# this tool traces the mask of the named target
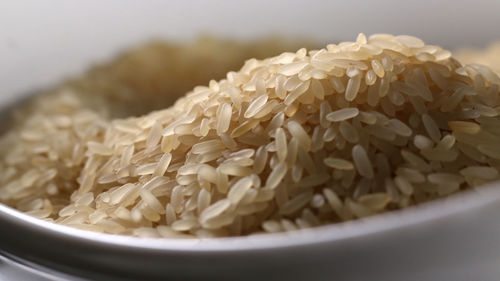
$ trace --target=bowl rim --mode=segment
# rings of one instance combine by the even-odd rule
[[[321,226],[302,230],[278,233],[271,233],[234,237],[212,238],[177,239],[173,238],[142,238],[131,236],[101,233],[74,228],[39,219],[26,214],[0,203],[0,217],[8,223],[22,226],[30,231],[47,235],[77,243],[83,243],[101,248],[108,248],[135,251],[135,250],[159,253],[164,252],[204,253],[246,251],[257,251],[316,245],[341,241],[347,239],[364,237],[448,218],[485,207],[500,202],[500,180],[476,188],[406,208],[350,221]]]

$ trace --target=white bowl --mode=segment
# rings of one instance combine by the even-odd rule
[[[497,280],[500,275],[500,224],[498,218],[500,211],[500,189],[497,183],[400,211],[388,213],[359,220],[295,232],[233,238],[180,240],[176,239],[150,239],[95,233],[71,228],[37,219],[0,205],[0,247],[2,254],[14,261],[55,277],[82,277],[94,279],[141,280],[364,280],[410,281],[425,280],[456,280],[460,281],[481,280]]]

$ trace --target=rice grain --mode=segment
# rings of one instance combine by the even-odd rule
[[[416,37],[380,34],[367,37],[360,33],[355,42],[344,42],[318,50],[300,50],[261,60],[248,59],[239,71],[230,71],[222,80],[210,80],[206,86],[197,86],[170,107],[134,117],[111,119],[118,115],[115,104],[127,99],[128,110],[150,102],[157,103],[171,92],[164,86],[192,80],[218,70],[196,60],[192,71],[179,65],[155,63],[155,69],[141,74],[142,64],[129,63],[127,69],[119,68],[119,73],[129,73],[134,67],[139,73],[124,78],[113,71],[63,85],[61,89],[34,99],[31,105],[18,114],[15,125],[2,138],[0,169],[0,201],[36,217],[87,230],[144,237],[191,238],[208,238],[294,230],[359,218],[407,207],[491,182],[499,179],[500,103],[498,74],[482,66],[461,64],[438,46],[426,45]],[[175,81],[155,76],[164,66]],[[151,77],[142,89],[134,87],[140,77]],[[192,61],[179,55],[183,64]],[[205,51],[190,48],[193,53]]]

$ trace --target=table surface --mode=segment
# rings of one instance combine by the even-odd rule
[[[83,281],[83,279],[78,278],[74,278],[69,276],[57,273],[52,273],[44,272],[12,260],[7,257],[0,254],[0,281]]]

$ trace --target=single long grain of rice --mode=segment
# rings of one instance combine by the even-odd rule
[[[248,59],[240,70],[229,72],[224,79],[196,87],[170,107],[137,117],[111,120],[105,116],[115,116],[113,104],[98,110],[88,106],[88,99],[65,86],[56,94],[37,99],[19,122],[0,139],[0,198],[2,202],[41,219],[89,230],[146,237],[186,238],[248,235],[253,233],[289,231],[359,218],[406,207],[495,181],[499,178],[500,136],[498,110],[500,106],[498,74],[482,66],[461,64],[439,47],[425,45],[420,39],[410,36],[374,35],[367,38],[361,34],[356,41],[328,45],[325,49],[308,51],[304,49],[261,60]],[[119,91],[113,98],[126,97],[127,91]],[[137,95],[135,103],[150,102]],[[176,72],[184,71],[182,66],[174,65]],[[153,88],[165,83],[147,83]],[[94,92],[91,85],[83,93]],[[95,96],[95,103],[103,102]]]
[[[326,119],[329,121],[334,122],[339,122],[348,119],[356,117],[359,113],[359,112],[358,108],[343,108],[330,113],[326,115]]]

